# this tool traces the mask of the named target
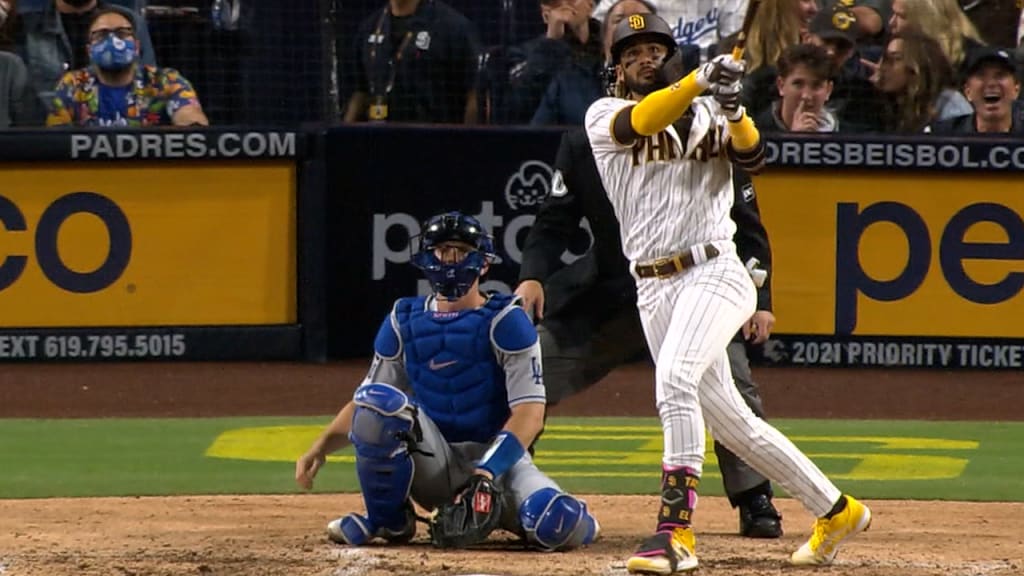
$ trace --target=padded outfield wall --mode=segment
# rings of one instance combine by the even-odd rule
[[[550,191],[560,131],[497,128],[449,129],[363,125],[296,131],[233,130],[113,132],[11,132],[0,135],[0,239],[0,360],[266,360],[362,357],[369,353],[373,334],[395,298],[428,290],[409,263],[409,239],[419,232],[419,220],[440,210],[457,209],[476,214],[492,231],[504,263],[493,270],[485,287],[504,290],[514,288],[522,246],[538,207]],[[755,179],[755,192],[773,245],[776,333],[762,353],[771,364],[1020,369],[1024,363],[1024,301],[1019,297],[1024,283],[1024,142],[999,139],[845,138],[829,135],[770,140],[768,169]],[[587,249],[589,236],[586,221],[562,259],[568,263]]]

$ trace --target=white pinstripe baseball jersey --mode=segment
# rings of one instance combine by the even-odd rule
[[[690,134],[680,134],[671,126],[656,135],[638,138],[632,146],[625,147],[612,137],[612,124],[618,112],[635,101],[608,97],[596,101],[586,112],[586,127],[600,176],[619,221],[625,257],[634,262],[646,262],[680,253],[693,246],[715,241],[731,242],[736,229],[730,215],[733,199],[732,166],[725,152],[728,130],[726,119],[716,112],[717,106],[710,97],[697,98],[691,107],[694,113]]]

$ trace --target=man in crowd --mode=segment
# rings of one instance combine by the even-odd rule
[[[571,69],[580,71],[589,77],[595,77],[603,67],[604,57],[600,22],[590,17],[593,6],[592,0],[540,0],[540,11],[546,27],[544,35],[531,40],[511,53],[508,95],[503,121],[513,124],[528,123],[534,115],[552,81],[561,73]]]
[[[840,10],[850,11],[854,17],[856,35],[860,44],[878,46],[882,44],[889,31],[889,22],[892,15],[892,0],[822,0],[822,12],[831,13]]]
[[[810,44],[800,44],[788,47],[778,61],[778,76],[776,84],[780,98],[755,120],[762,132],[838,132],[839,122],[833,112],[826,107],[833,90],[832,63],[824,48]]]
[[[66,73],[58,84],[52,104],[52,111],[46,121],[48,126],[100,126],[123,127],[209,125],[195,91],[187,79],[174,69],[142,65],[139,61],[140,54],[133,12],[114,6],[108,6],[97,11],[89,23],[88,36],[89,66]]]
[[[349,73],[355,88],[344,110],[344,122],[365,121],[470,124],[476,123],[478,115],[476,88],[479,49],[474,28],[464,16],[440,0],[389,0],[387,4],[375,11],[361,23],[355,37],[354,55]]]
[[[20,14],[22,29],[18,42],[21,54],[28,67],[33,88],[41,102],[48,108],[53,99],[54,87],[66,72],[87,67],[90,63],[89,44],[89,27],[98,11],[112,5],[102,0],[51,0],[42,11],[23,10]],[[145,21],[139,14],[131,13],[130,18],[134,23],[134,38],[139,51],[139,60],[143,65],[156,66],[155,54]]]
[[[616,0],[607,13],[601,27],[601,40],[603,48],[602,62],[588,58],[586,62],[575,61],[556,76],[548,87],[530,122],[533,125],[582,125],[586,110],[592,103],[605,94],[607,83],[604,64],[611,61],[610,53],[611,35],[618,23],[628,15],[653,13],[653,9],[647,0]]]
[[[1022,110],[1015,103],[1020,94],[1020,82],[1017,76],[1017,63],[1012,53],[1002,49],[989,47],[975,53],[973,58],[968,64],[963,92],[974,109],[973,113],[936,123],[930,131],[937,134],[1024,134],[1024,124],[1021,117]]]
[[[812,21],[809,32],[804,41],[824,48],[832,64],[833,87],[829,101],[831,110],[841,122],[844,132],[877,130],[881,128],[877,93],[870,79],[875,70],[864,63],[858,40],[859,27],[857,12],[840,8],[835,10],[820,12]]]

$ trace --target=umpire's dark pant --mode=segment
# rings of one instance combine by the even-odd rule
[[[545,384],[549,407],[597,383],[616,367],[624,363],[639,360],[649,356],[638,312],[635,306],[626,306],[600,319],[582,310],[546,317],[538,327],[541,345]],[[747,491],[768,485],[768,480],[716,441],[714,447],[719,463],[725,490],[733,506],[738,505],[741,497]],[[757,416],[764,418],[763,408],[757,385],[753,382],[745,345],[741,342],[732,342],[728,347],[728,359],[737,388],[748,405]]]

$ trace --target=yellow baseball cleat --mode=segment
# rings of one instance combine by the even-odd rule
[[[812,565],[829,565],[835,558],[841,543],[853,536],[868,529],[872,518],[869,508],[852,497],[843,495],[847,501],[847,505],[842,511],[831,518],[818,518],[813,527],[813,532],[809,540],[791,555],[790,564],[805,566]]]
[[[678,527],[671,530],[659,531],[643,542],[636,553],[628,559],[626,566],[629,574],[670,575],[693,570],[698,567],[698,562],[695,552],[695,538],[691,527]]]

